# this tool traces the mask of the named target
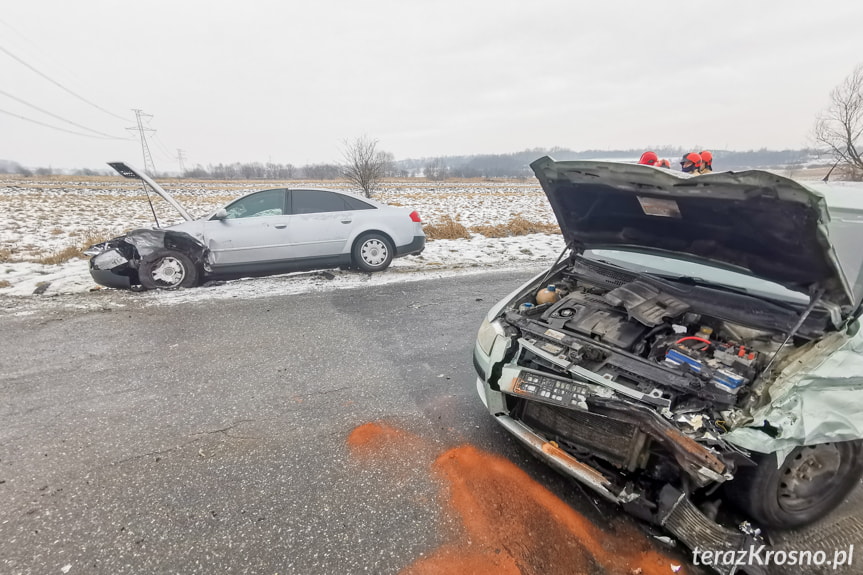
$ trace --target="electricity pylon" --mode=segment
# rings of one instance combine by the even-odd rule
[[[156,177],[156,172],[154,164],[145,135],[145,132],[155,132],[154,129],[144,127],[142,121],[142,117],[152,118],[152,115],[143,113],[143,111],[139,109],[133,109],[136,116],[137,127],[126,128],[129,130],[134,130],[138,131],[140,138],[144,163],[144,172],[152,177]]]

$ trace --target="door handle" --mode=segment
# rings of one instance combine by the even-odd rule
[[[273,226],[278,229],[283,229],[287,227],[287,224],[277,224]]]
[[[347,220],[341,220],[341,223],[345,224],[349,224],[353,221],[349,219]]]

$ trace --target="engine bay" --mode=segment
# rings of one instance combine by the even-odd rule
[[[505,313],[505,320],[519,329],[525,354],[521,364],[541,372],[556,374],[596,388],[569,400],[576,405],[592,395],[607,395],[608,388],[617,395],[670,411],[683,407],[688,412],[703,410],[714,412],[739,406],[761,374],[776,358],[781,349],[784,355],[794,349],[796,342],[806,341],[805,332],[821,332],[826,322],[824,314],[805,317],[796,338],[788,338],[793,321],[801,315],[778,305],[749,298],[736,308],[725,308],[721,317],[713,312],[716,305],[703,305],[702,294],[687,286],[677,289],[666,289],[662,282],[616,270],[605,274],[597,265],[585,270],[586,262],[577,262],[549,278],[538,291],[534,290],[516,302],[517,309]],[[733,313],[753,320],[744,326]],[[552,392],[546,399],[561,404],[564,398],[556,401]],[[764,329],[765,325],[787,327],[783,329]]]

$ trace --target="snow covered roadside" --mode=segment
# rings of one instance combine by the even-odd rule
[[[87,259],[75,259],[60,265],[45,265],[25,262],[0,264],[0,281],[8,282],[9,286],[0,288],[0,310],[15,314],[29,314],[46,305],[57,305],[68,308],[97,309],[128,305],[168,305],[188,302],[236,298],[248,299],[271,296],[406,282],[502,269],[540,268],[552,264],[563,248],[563,238],[559,235],[536,234],[502,238],[488,238],[474,233],[470,239],[429,241],[421,256],[411,256],[395,259],[388,271],[372,274],[350,271],[331,270],[295,273],[269,277],[241,279],[192,289],[135,293],[101,288],[90,278]],[[118,297],[105,298],[109,292]]]

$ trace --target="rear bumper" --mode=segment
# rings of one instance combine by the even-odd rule
[[[426,235],[418,235],[420,236],[415,236],[411,242],[402,246],[396,246],[395,250],[396,252],[396,257],[399,257],[409,255],[419,255],[424,249],[426,241]]]

